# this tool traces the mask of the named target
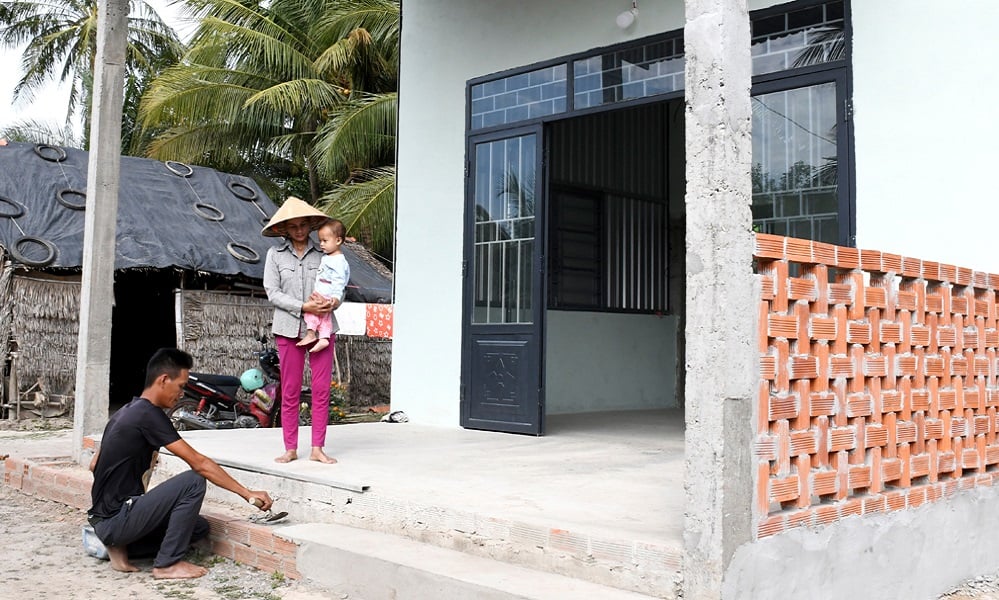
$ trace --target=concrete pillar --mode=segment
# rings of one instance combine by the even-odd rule
[[[83,436],[101,432],[108,418],[110,356],[116,231],[121,145],[121,123],[124,92],[124,69],[127,39],[128,0],[99,0],[98,5],[98,31],[93,90],[84,243],[74,423],[74,458],[81,461]]]
[[[756,348],[758,292],[752,269],[751,182],[750,31],[746,0],[685,0],[686,202],[686,302],[685,456],[684,599],[721,598],[722,578],[736,548],[752,539],[753,507],[752,419],[758,368]]]

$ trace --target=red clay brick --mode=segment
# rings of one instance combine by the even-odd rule
[[[249,529],[249,545],[256,550],[259,551],[263,550],[270,551],[274,548],[274,534],[269,530],[265,530],[260,527],[254,527]]]
[[[257,557],[255,551],[251,548],[245,545],[237,543],[233,543],[233,559],[240,563],[251,566],[255,566]]]
[[[863,513],[866,514],[882,512],[886,511],[887,505],[885,496],[879,494],[877,495],[863,498]]]
[[[213,536],[211,544],[212,552],[215,554],[229,558],[235,558],[234,544],[230,541],[225,539],[218,539]]]
[[[792,500],[803,509],[787,519],[785,527],[832,519],[836,515],[892,510],[934,501],[979,485],[994,485],[998,478],[985,467],[999,463],[999,309],[996,304],[999,275],[975,272],[963,267],[868,250],[862,251],[776,236],[757,236],[757,260],[764,275],[760,309],[760,383],[757,437],[759,512],[763,516]],[[910,488],[913,478],[931,481],[929,486]],[[810,507],[814,497],[839,502]],[[860,502],[850,489],[872,493]],[[837,282],[828,285],[828,265]],[[895,489],[879,496],[884,483]],[[788,277],[795,264],[799,277]],[[883,273],[901,274],[900,281]]]

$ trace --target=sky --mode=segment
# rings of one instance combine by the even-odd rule
[[[61,86],[55,81],[38,91],[31,102],[21,101],[15,105],[13,101],[13,89],[21,76],[20,65],[22,48],[15,49],[0,49],[0,130],[16,122],[31,119],[60,126],[65,122],[68,97],[68,88]],[[170,0],[146,0],[153,7],[167,23],[173,27],[184,37],[185,31],[189,29],[179,15],[179,11],[174,7],[169,6]]]

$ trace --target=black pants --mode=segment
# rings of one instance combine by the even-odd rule
[[[106,546],[127,546],[130,557],[148,556],[155,555],[154,567],[161,568],[169,567],[183,558],[192,543],[207,536],[209,532],[209,523],[199,514],[206,491],[206,480],[193,471],[187,471],[161,483],[144,494],[130,498],[115,516],[98,522],[94,525],[95,532]]]

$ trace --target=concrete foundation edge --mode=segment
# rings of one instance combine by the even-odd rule
[[[914,508],[881,514],[851,517],[822,528],[800,528],[743,545],[736,552],[724,576],[722,597],[726,600],[793,597],[822,599],[855,598],[935,598],[972,577],[999,569],[999,519],[994,518],[999,510],[999,488],[977,488],[963,491],[948,499]]]
[[[367,600],[463,600],[469,598],[480,600],[574,600],[578,598],[599,598],[603,600],[652,600],[649,596],[450,550],[427,545],[394,535],[337,525],[312,523],[287,526],[276,531],[278,535],[298,544],[297,566],[303,576],[339,593],[362,596]]]

